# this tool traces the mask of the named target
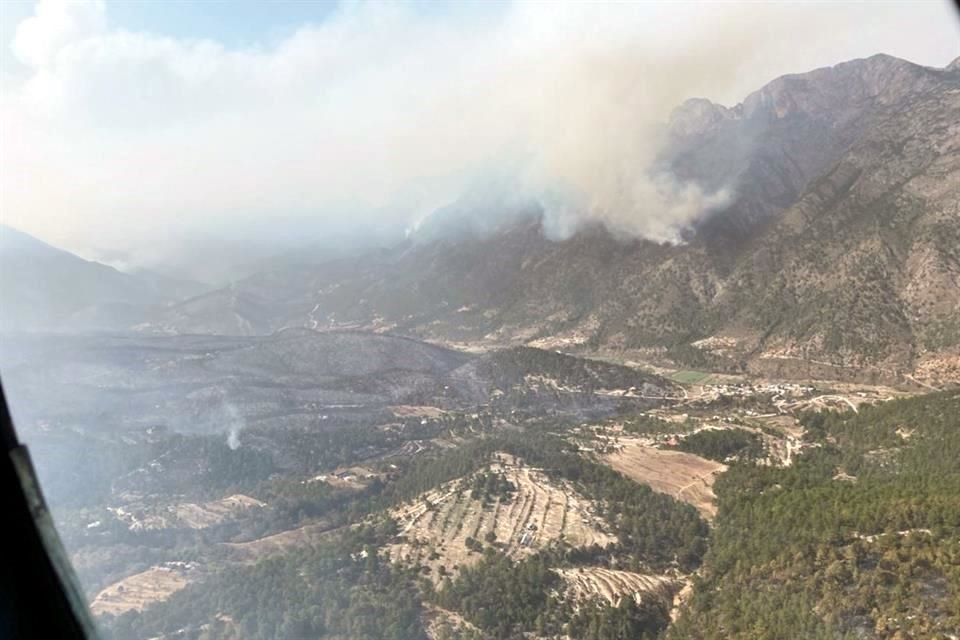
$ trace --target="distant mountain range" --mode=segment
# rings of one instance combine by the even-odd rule
[[[104,264],[85,260],[71,253],[55,248],[11,227],[0,224],[0,331],[27,330],[31,331],[124,329],[138,323],[159,312],[164,303],[195,295],[204,289],[202,285],[188,281],[169,278],[150,272],[124,273]]]
[[[154,310],[138,329],[169,333],[267,334],[285,327],[388,331],[443,342],[523,344],[566,350],[637,352],[683,365],[789,375],[960,381],[960,60],[938,70],[882,55],[776,79],[731,109],[698,98],[678,106],[670,121],[670,144],[660,161],[681,179],[695,181],[706,189],[735,184],[735,200],[692,230],[685,245],[673,246],[615,237],[601,227],[586,228],[567,240],[546,239],[538,206],[518,206],[507,215],[495,198],[471,214],[486,224],[451,223],[465,208],[453,206],[429,219],[412,237],[394,247],[317,262],[281,261],[230,286]],[[123,292],[118,274],[92,280],[118,282],[110,290]],[[63,303],[83,320],[80,302]],[[41,305],[44,318],[57,313]]]

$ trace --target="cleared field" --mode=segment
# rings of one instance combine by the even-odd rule
[[[681,370],[673,373],[668,376],[671,380],[684,384],[696,384],[702,382],[711,375],[711,373],[691,370]]]
[[[445,415],[447,412],[437,407],[426,405],[394,405],[389,408],[396,417],[412,417],[435,418]]]
[[[236,494],[204,503],[186,502],[163,506],[158,509],[152,508],[141,508],[121,507],[111,510],[118,519],[127,524],[131,531],[151,530],[159,530],[171,528],[184,528],[201,529],[216,525],[241,515],[248,510],[265,507],[265,503],[244,494]]]
[[[617,607],[623,597],[633,597],[638,603],[644,598],[653,597],[671,605],[675,594],[682,586],[683,582],[671,576],[651,575],[593,567],[588,568],[558,569],[553,570],[562,577],[567,585],[566,594],[577,600],[600,598]]]
[[[162,601],[186,586],[196,578],[197,568],[193,563],[171,562],[151,568],[118,581],[99,592],[90,605],[92,611],[95,615],[108,614],[119,615],[130,610],[141,610],[150,603]]]
[[[683,452],[663,450],[649,446],[639,439],[620,439],[620,449],[603,457],[609,465],[635,481],[648,485],[656,491],[670,495],[696,507],[706,519],[711,520],[716,516],[715,496],[712,488],[716,475],[726,469],[726,465]]]
[[[485,546],[491,533],[494,537],[494,544],[510,557],[521,558],[547,546],[561,541],[572,546],[608,545],[616,541],[608,526],[596,516],[592,503],[568,487],[551,481],[539,470],[525,466],[504,453],[499,455],[503,463],[492,464],[486,471],[502,474],[517,489],[510,498],[496,498],[487,504],[471,497],[470,476],[449,482],[392,511],[392,515],[398,523],[401,540],[386,547],[384,552],[392,561],[406,565],[427,567],[432,581],[439,583],[444,574],[455,574],[459,568],[479,562],[481,554],[467,548],[467,537]]]
[[[306,482],[324,482],[335,487],[359,490],[368,486],[372,480],[379,478],[383,475],[367,467],[354,465],[349,467],[341,467],[330,473],[322,474],[314,477]]]
[[[251,509],[265,507],[265,503],[246,495],[240,494],[235,494],[218,500],[200,504],[192,503],[183,503],[172,507],[174,517],[178,522],[187,527],[199,529],[215,525]]]

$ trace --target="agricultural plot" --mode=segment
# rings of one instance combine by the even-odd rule
[[[683,452],[657,449],[638,439],[620,439],[620,448],[602,459],[613,468],[639,483],[646,484],[656,491],[667,494],[696,507],[703,517],[711,521],[716,514],[715,497],[713,487],[715,476],[726,469],[726,465]]]
[[[645,598],[655,598],[668,605],[672,604],[675,593],[683,586],[683,581],[671,576],[642,574],[596,567],[557,569],[553,570],[562,577],[567,585],[566,595],[575,600],[602,599],[613,606],[619,606],[622,597],[633,597],[638,604]]]
[[[471,495],[471,476],[449,482],[392,511],[391,515],[398,523],[400,541],[387,546],[384,552],[392,561],[410,566],[422,566],[434,582],[439,583],[445,575],[453,575],[462,567],[471,565],[480,560],[479,549],[492,544],[510,557],[517,559],[530,555],[545,547],[562,542],[571,546],[609,545],[617,541],[607,525],[596,516],[593,504],[569,487],[548,479],[541,471],[526,466],[505,454],[499,454],[501,462],[490,465],[485,471],[502,475],[516,490],[508,496],[500,496],[487,501]]]
[[[200,504],[192,503],[184,503],[174,506],[172,510],[176,521],[190,528],[200,529],[215,525],[237,516],[251,509],[263,508],[266,504],[256,499],[242,494],[235,494],[218,500]]]
[[[684,384],[696,384],[704,382],[712,374],[709,372],[704,372],[692,370],[681,370],[673,373],[668,376],[671,380]]]
[[[133,507],[122,507],[111,509],[115,517],[125,523],[131,531],[156,530],[179,528],[204,529],[241,516],[247,511],[264,507],[264,503],[252,497],[241,494],[234,494],[220,499],[202,503],[184,502],[165,506],[158,509],[152,508],[140,509]]]
[[[395,405],[389,407],[394,416],[404,418],[409,417],[432,418],[439,418],[448,412],[432,405]]]
[[[197,578],[198,568],[193,563],[177,562],[168,562],[127,577],[105,588],[97,594],[90,606],[91,610],[95,615],[108,614],[119,615],[131,610],[141,610],[151,603],[165,600]]]
[[[323,482],[337,488],[360,490],[368,486],[373,479],[381,478],[382,474],[377,472],[370,468],[362,466],[355,465],[353,466],[339,468],[332,472],[319,475],[317,475],[306,482]],[[407,442],[404,446],[412,444]]]

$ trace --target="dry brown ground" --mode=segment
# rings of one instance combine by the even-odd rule
[[[200,504],[192,503],[182,503],[172,507],[174,517],[185,526],[192,528],[204,528],[218,524],[229,518],[248,510],[267,506],[262,502],[249,496],[241,494],[235,494],[218,500]]]
[[[483,544],[488,533],[494,532],[496,545],[511,558],[522,558],[556,542],[562,541],[572,546],[608,545],[616,541],[608,526],[597,517],[592,503],[575,492],[571,487],[549,480],[542,472],[519,463],[506,454],[499,454],[504,464],[492,464],[487,470],[504,474],[517,490],[509,500],[496,499],[485,506],[481,500],[470,497],[470,477],[451,481],[390,512],[398,523],[401,541],[387,546],[384,551],[392,561],[408,565],[429,567],[429,576],[438,584],[442,578],[441,565],[449,574],[455,574],[458,568],[475,564],[482,554],[466,549],[466,538],[471,537]]]
[[[706,519],[711,520],[716,516],[715,496],[712,489],[715,477],[726,469],[726,465],[683,452],[658,449],[647,445],[637,439],[620,439],[620,450],[604,456],[605,462],[631,479],[649,486],[656,491],[670,495],[696,507]]]
[[[417,417],[434,418],[439,417],[447,413],[446,411],[437,407],[428,405],[394,405],[389,408],[396,417]]]
[[[195,579],[198,569],[190,563],[166,563],[125,578],[105,588],[97,594],[90,606],[93,613],[99,615],[108,613],[118,615],[130,610],[141,610],[150,603],[162,601],[186,586]]]
[[[148,604],[165,600],[171,595],[199,578],[203,571],[194,563],[168,562],[127,577],[108,586],[99,592],[91,603],[91,610],[96,615],[108,613],[118,615],[130,609],[140,610]],[[269,555],[287,552],[295,548],[314,544],[339,529],[332,529],[328,523],[318,522],[243,543],[223,543],[223,546],[231,550],[230,562],[254,563]]]
[[[382,478],[384,474],[378,472],[368,467],[357,465],[340,467],[331,472],[316,476],[306,482],[324,482],[334,487],[360,490],[368,486],[373,479]]]
[[[644,597],[653,596],[668,605],[672,604],[674,594],[683,586],[683,581],[674,577],[662,575],[649,575],[624,571],[613,570],[597,567],[588,568],[554,569],[567,583],[566,594],[577,600],[592,598],[601,598],[614,606],[618,606],[623,596],[633,597],[638,603]]]
[[[185,502],[157,507],[149,505],[131,506],[120,507],[112,510],[117,518],[126,523],[131,530],[157,530],[183,527],[201,529],[215,525],[240,515],[249,510],[266,506],[263,502],[242,494],[235,494],[219,499],[202,503]]]
[[[690,581],[686,581],[678,592],[674,596],[670,613],[670,617],[671,621],[676,621],[682,608],[693,594],[693,583]]]

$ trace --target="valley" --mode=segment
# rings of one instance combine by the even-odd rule
[[[58,448],[98,443],[77,465],[111,470],[109,482],[81,493],[56,481],[64,470],[40,466],[65,542],[73,554],[95,615],[114,637],[127,639],[127,625],[165,639],[188,627],[170,627],[170,619],[189,624],[180,608],[201,589],[217,593],[225,577],[309,560],[320,549],[343,549],[356,571],[387,571],[418,594],[424,634],[462,633],[493,637],[529,624],[521,614],[500,631],[456,594],[485,582],[537,580],[545,600],[534,605],[546,635],[578,627],[581,615],[636,615],[661,633],[699,602],[694,584],[710,574],[713,558],[704,555],[714,530],[725,531],[727,481],[749,469],[788,470],[821,453],[810,416],[861,416],[917,394],[885,386],[813,381],[802,383],[735,376],[663,378],[634,362],[630,366],[527,348],[468,353],[375,333],[320,333],[299,329],[267,338],[201,338],[61,337],[38,358],[29,339],[5,344],[20,373],[13,387],[21,398],[31,398],[30,383],[61,384],[63,401],[56,406],[15,406],[28,437],[47,454],[39,460],[69,460]],[[85,413],[66,377],[86,368],[99,393],[129,408],[108,423]],[[243,610],[220,604],[194,623],[253,634]],[[865,470],[844,461],[830,474],[857,483]],[[859,524],[854,535],[863,544],[880,544],[876,530]],[[902,426],[898,442],[910,446],[917,427]],[[163,407],[163,422],[148,420],[155,407]],[[265,372],[286,382],[264,385]]]
[[[0,364],[12,414],[103,640],[908,640],[960,638],[960,59],[935,68],[881,54],[773,79],[729,107],[698,97],[679,103],[658,126],[649,159],[629,157],[630,179],[608,164],[588,170],[643,204],[638,210],[609,211],[554,184],[538,194],[516,194],[531,176],[498,176],[417,204],[368,238],[348,206],[344,231],[286,240],[277,254],[251,240],[246,263],[202,266],[231,275],[209,283],[92,262],[0,224]],[[648,201],[684,196],[698,202],[651,227]],[[287,68],[263,66],[268,104]],[[322,217],[304,193],[294,190],[288,209]],[[587,150],[574,127],[563,155],[571,163]],[[313,168],[313,138],[308,147],[294,164]],[[380,149],[371,166],[392,157],[392,142]],[[195,260],[214,262],[214,240]]]

